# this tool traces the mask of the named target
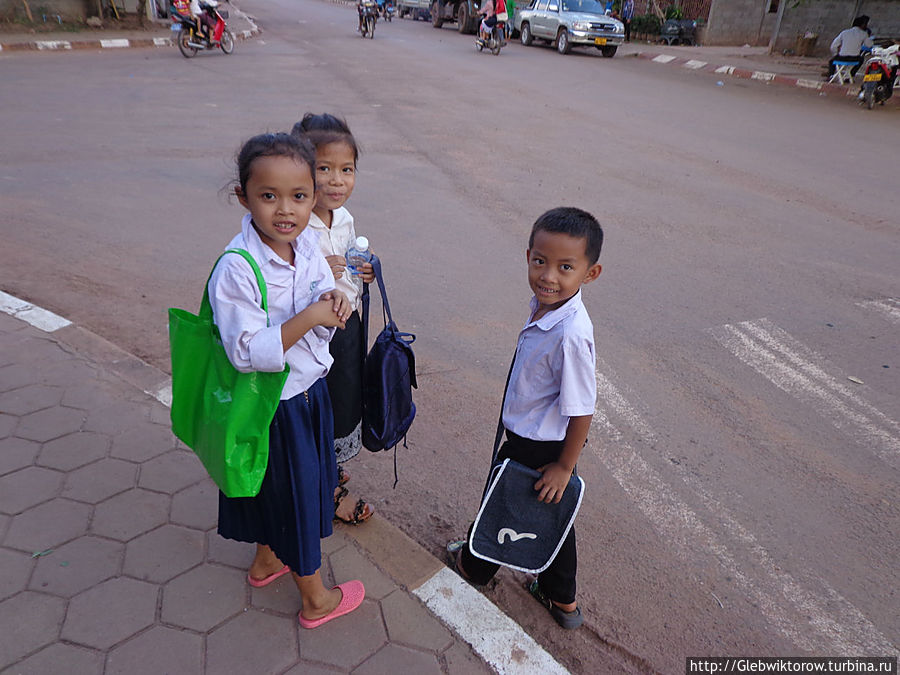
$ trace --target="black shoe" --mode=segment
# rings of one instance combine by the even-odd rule
[[[529,584],[527,582],[525,587],[533,597],[539,601],[544,607],[548,609],[551,615],[560,626],[565,629],[574,629],[580,627],[583,622],[583,618],[580,607],[576,607],[574,611],[568,612],[560,608],[552,602],[550,598],[543,593],[539,586],[538,580],[536,579]]]

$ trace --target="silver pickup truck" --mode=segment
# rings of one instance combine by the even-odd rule
[[[568,54],[573,46],[591,45],[599,49],[604,57],[612,58],[624,40],[624,27],[621,22],[606,15],[604,4],[598,0],[532,0],[528,6],[516,11],[514,25],[520,35],[521,43],[526,46],[532,44],[534,39],[541,39],[555,44],[559,53]]]

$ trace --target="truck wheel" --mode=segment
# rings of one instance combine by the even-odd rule
[[[568,36],[567,30],[563,27],[559,32],[557,38],[557,50],[559,53],[564,55],[569,53],[571,51],[571,47]]]
[[[533,42],[533,38],[530,27],[529,23],[526,22],[522,24],[520,31],[520,40],[522,45],[526,46],[530,46]]]
[[[438,0],[435,0],[431,6],[431,12],[432,24],[434,28],[441,28],[443,24],[443,21],[440,15],[440,5]]]
[[[457,17],[459,33],[463,34],[467,32],[468,16],[468,10],[467,3],[465,0],[459,5]]]

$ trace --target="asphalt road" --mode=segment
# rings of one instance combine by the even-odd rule
[[[0,227],[0,289],[48,307],[167,370],[166,306],[197,307],[211,262],[237,230],[242,209],[226,196],[238,144],[253,133],[288,129],[307,110],[345,115],[363,148],[359,178],[349,207],[382,259],[397,323],[417,335],[419,417],[398,457],[401,483],[392,491],[392,457],[368,454],[349,463],[354,485],[378,510],[437,554],[474,517],[515,335],[528,314],[524,256],[530,224],[547,208],[568,203],[594,211],[606,228],[602,276],[584,294],[596,331],[600,396],[588,447],[578,468],[589,489],[578,523],[580,596],[587,628],[563,634],[519,587],[519,576],[504,571],[487,593],[574,672],[641,671],[683,672],[685,655],[897,655],[900,638],[898,599],[900,432],[900,296],[897,155],[900,115],[897,110],[861,111],[851,103],[747,81],[716,86],[716,77],[588,51],[563,57],[549,49],[511,45],[498,57],[475,52],[472,37],[406,20],[378,24],[374,41],[358,39],[353,8],[327,2],[244,4],[266,32],[226,56],[209,52],[187,62],[175,49],[0,55]]]

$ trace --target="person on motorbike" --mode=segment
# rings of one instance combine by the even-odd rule
[[[358,18],[358,25],[357,32],[362,33],[364,32],[365,10],[365,5],[371,5],[376,4],[374,0],[357,0]],[[377,8],[375,11],[377,17]]]
[[[498,21],[498,13],[505,13],[506,9],[504,0],[487,0],[479,7],[479,14],[483,16],[479,29],[479,38],[485,43],[489,41],[494,27]]]
[[[190,0],[190,8],[191,16],[196,24],[197,38],[211,40],[212,36],[212,27],[210,24],[210,19],[209,14],[205,8],[201,6],[200,0]]]
[[[832,57],[829,63],[828,77],[832,76],[835,71],[834,61],[854,61],[858,64],[851,69],[851,76],[855,76],[863,60],[862,48],[873,48],[873,43],[868,27],[869,17],[865,15],[860,15],[853,20],[851,28],[845,30],[838,34],[830,46]]]

